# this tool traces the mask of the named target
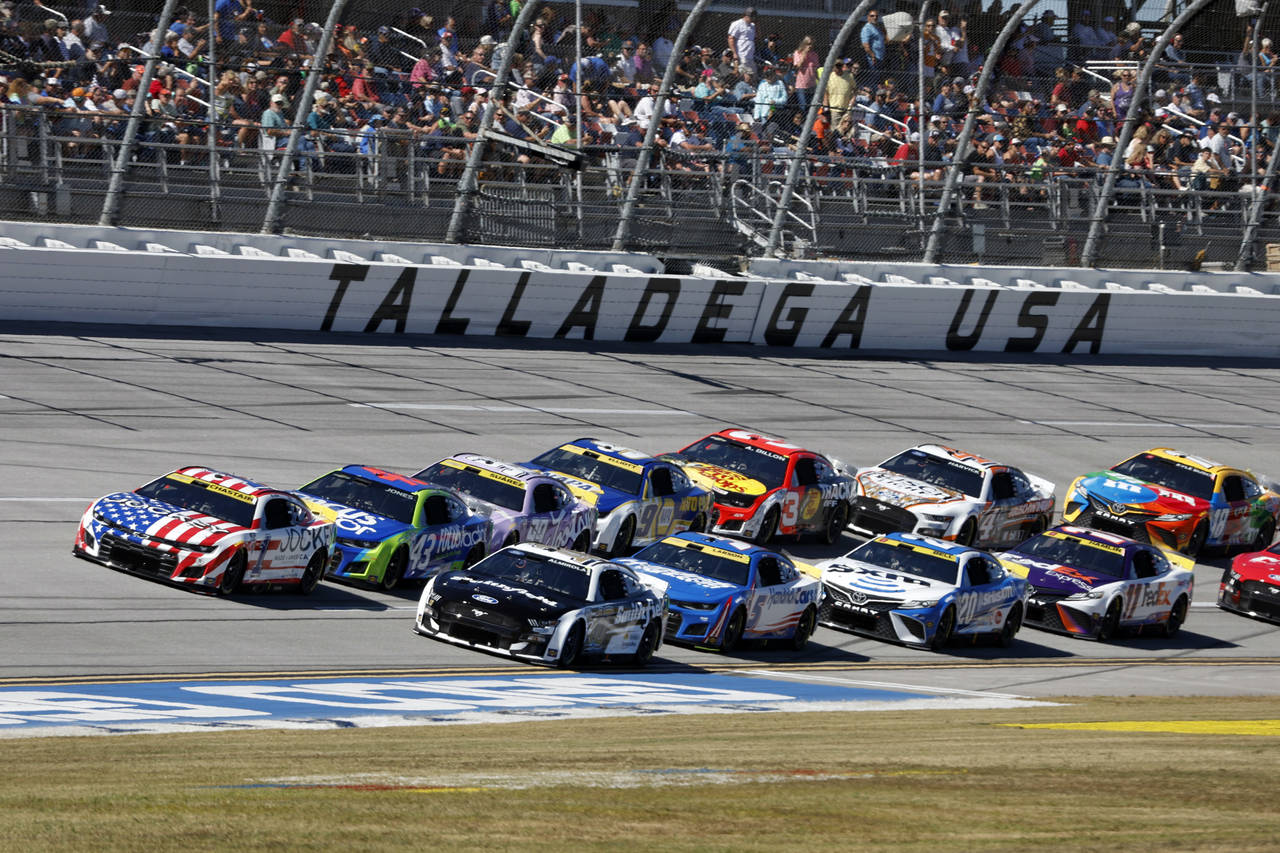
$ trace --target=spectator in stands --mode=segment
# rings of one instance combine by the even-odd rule
[[[938,15],[937,35],[942,52],[941,63],[951,71],[967,71],[969,65],[968,38],[968,20],[963,18],[953,23],[950,11],[944,8]]]
[[[89,18],[84,19],[85,39],[89,45],[100,42],[105,44],[112,42],[107,25],[107,20],[112,13],[103,5],[97,5]]]
[[[1117,116],[1122,117],[1127,116],[1130,104],[1132,103],[1135,92],[1135,79],[1134,72],[1130,70],[1116,71],[1117,79],[1111,90],[1111,101]]]
[[[850,60],[842,57],[834,66],[831,76],[827,81],[823,105],[831,111],[838,121],[854,98],[856,82],[849,70]]]
[[[787,104],[788,96],[786,86],[778,76],[777,67],[772,65],[766,65],[763,70],[764,78],[758,83],[754,101],[753,118],[758,123],[768,122],[777,109]]]
[[[286,146],[289,134],[289,126],[284,114],[286,106],[286,96],[278,91],[270,95],[269,106],[262,116],[261,128],[263,147],[280,149]]]
[[[728,47],[736,64],[743,70],[755,67],[756,41],[755,8],[748,7],[741,18],[735,19],[728,28]]]
[[[218,0],[214,6],[217,20],[217,36],[223,42],[231,42],[235,40],[238,26],[258,19],[262,15],[252,7],[254,0]]]
[[[804,35],[791,57],[791,65],[795,73],[793,84],[795,97],[801,110],[807,108],[812,98],[813,93],[816,86],[819,57],[813,46],[813,38],[809,35]]]
[[[870,72],[878,71],[886,59],[886,41],[884,28],[879,19],[879,12],[873,9],[867,13],[867,20],[861,31],[860,38],[865,56],[864,61],[865,68]]]

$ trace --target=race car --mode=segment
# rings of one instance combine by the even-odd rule
[[[464,500],[451,490],[413,478],[368,466],[350,465],[312,480],[298,491],[315,513],[334,520],[337,530],[337,546],[326,572],[331,578],[377,585],[389,591],[406,579],[422,580],[437,572],[475,564],[486,555],[492,525],[486,517],[470,512]]]
[[[472,512],[487,517],[493,526],[488,552],[523,541],[528,541],[585,552],[590,549],[596,520],[596,510],[593,505],[575,497],[563,483],[547,474],[476,454],[466,453],[444,459],[415,474],[416,478],[453,489],[466,499]]]
[[[992,555],[966,546],[909,533],[891,533],[875,537],[843,556],[820,564],[823,597],[819,612],[819,624],[894,642],[940,650],[956,637],[994,637],[1003,647],[1011,644],[1022,623],[1028,587],[1027,581],[1011,574]]]
[[[1027,579],[1032,587],[1024,618],[1026,624],[1047,630],[1106,641],[1115,638],[1121,630],[1154,628],[1171,637],[1185,621],[1193,591],[1194,560],[1129,538],[1071,525],[1060,525],[999,555],[1007,569]]]
[[[936,444],[920,444],[895,455],[875,467],[860,469],[856,475],[857,487],[849,528],[866,535],[893,532],[911,532],[984,548],[1012,545],[1049,528],[1055,504],[1054,484],[1035,475],[960,450]]]
[[[801,571],[797,564],[782,554],[736,539],[686,531],[655,542],[629,558],[622,558],[617,561],[634,569],[642,578],[653,578],[666,584],[668,597],[667,640],[730,652],[744,640],[783,640],[795,651],[804,648],[815,629],[820,588],[818,579]]]
[[[231,594],[244,585],[289,585],[302,594],[310,594],[322,578],[334,544],[335,528],[330,521],[315,516],[295,494],[266,487],[234,475],[194,466],[178,469],[129,492],[117,492],[94,501],[81,518],[72,554],[113,568],[210,593]]]
[[[1063,521],[1178,550],[1195,558],[1206,548],[1244,546],[1249,550],[1263,550],[1275,535],[1280,495],[1252,473],[1166,448],[1157,448],[1137,454],[1107,470],[1079,476],[1069,488],[1063,512]]]
[[[629,554],[636,545],[646,544],[667,535],[685,530],[704,530],[712,509],[712,496],[709,491],[692,483],[677,465],[631,449],[589,438],[582,438],[547,451],[523,465],[548,473],[565,483],[574,495],[594,505],[598,512],[592,547],[604,555],[617,556]]]
[[[1235,557],[1230,568],[1224,572],[1219,589],[1218,604],[1221,608],[1274,622],[1280,622],[1280,542],[1272,544],[1264,551],[1241,554]]]
[[[424,587],[417,609],[415,632],[451,643],[533,662],[570,667],[588,658],[604,658],[637,666],[647,666],[665,634],[666,605],[664,584],[640,577],[628,567],[572,551],[523,543],[500,550],[468,569],[435,575]]]
[[[855,485],[852,477],[838,461],[778,439],[741,429],[726,429],[696,441],[678,452],[661,457],[678,462],[691,479],[714,493],[715,511],[710,531],[749,539],[759,544],[767,544],[777,535],[815,534],[828,545],[838,541],[847,523]]]

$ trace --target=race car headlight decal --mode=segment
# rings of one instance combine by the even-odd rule
[[[1182,513],[1165,513],[1157,516],[1154,520],[1159,521],[1171,522],[1176,521],[1184,521],[1193,517],[1192,514]]]
[[[685,601],[672,599],[669,604],[683,609],[708,611],[717,609],[721,604],[721,602],[715,602],[711,603],[701,602]]]
[[[922,514],[921,516],[925,521],[937,523],[948,524],[952,521],[952,517],[944,515]]]
[[[718,501],[728,506],[739,507],[748,507],[755,503],[757,497],[746,494],[730,492],[718,492],[717,497]]]
[[[376,547],[380,544],[378,540],[367,540],[342,537],[337,537],[336,541],[339,544],[361,549],[370,549]]]
[[[1064,600],[1069,601],[1074,601],[1093,600],[1100,599],[1104,596],[1103,592],[1096,590],[1087,590],[1067,596]]]
[[[530,633],[543,636],[549,636],[554,632],[559,620],[537,620],[532,618],[528,620],[530,627]]]
[[[938,604],[939,599],[931,600],[913,600],[904,602],[901,606],[901,609],[917,609],[932,608]]]

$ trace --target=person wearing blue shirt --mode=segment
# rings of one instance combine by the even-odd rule
[[[244,0],[244,4],[239,0],[217,0],[215,7],[215,13],[218,18],[218,30],[220,38],[225,42],[232,42],[236,41],[237,25],[251,16],[254,11],[252,7],[253,0]]]
[[[878,12],[872,9],[867,15],[867,22],[862,29],[860,37],[866,57],[867,66],[869,70],[879,67],[885,59],[886,45],[886,40],[884,32],[880,26]]]

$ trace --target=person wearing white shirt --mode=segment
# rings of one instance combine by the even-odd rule
[[[755,68],[755,52],[756,26],[754,22],[755,8],[748,7],[741,18],[735,20],[728,29],[728,47],[732,51],[734,58],[740,69]]]
[[[754,102],[753,117],[756,122],[766,122],[776,109],[786,104],[788,97],[786,85],[778,76],[775,66],[766,65],[764,71],[764,78],[758,83]]]
[[[631,116],[642,131],[646,131],[652,121],[656,111],[657,97],[661,87],[655,82],[649,85],[648,94],[638,100]],[[676,106],[669,97],[664,104],[663,116],[668,117],[676,115]]]

